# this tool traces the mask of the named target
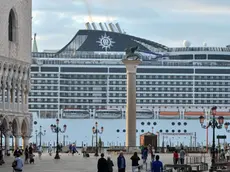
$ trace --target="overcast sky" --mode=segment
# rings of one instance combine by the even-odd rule
[[[85,23],[92,20],[97,23],[102,22],[119,22],[122,29],[128,34],[152,40],[171,47],[175,47],[182,46],[183,40],[189,40],[193,46],[202,46],[204,41],[209,46],[225,46],[230,44],[230,0],[33,0],[33,33],[37,33],[37,40],[39,52],[45,49],[60,49],[67,44],[79,29],[85,29]]]

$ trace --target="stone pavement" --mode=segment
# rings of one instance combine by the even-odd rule
[[[54,153],[51,157],[46,153],[44,153],[41,160],[39,160],[37,154],[35,154],[35,164],[25,164],[24,172],[96,172],[97,170],[97,160],[98,158],[93,156],[93,154],[88,158],[83,158],[82,155],[76,155],[74,156],[66,154],[61,154],[61,159],[59,160],[54,160]],[[5,159],[6,163],[2,166],[0,166],[0,171],[3,172],[12,172],[11,163],[12,165],[13,157],[6,157]],[[171,164],[172,162],[172,154],[160,154],[160,158],[163,162],[165,164]],[[131,155],[125,155],[127,163],[127,172],[131,172],[131,161],[130,159]],[[114,162],[115,168],[114,166],[114,171],[117,171],[116,163],[117,164],[116,160],[117,158],[117,154],[110,154],[111,157]],[[149,162],[148,164],[148,169],[149,167]],[[107,157],[107,153],[105,156]],[[141,165],[142,161],[140,161]],[[141,157],[140,154],[139,157]]]

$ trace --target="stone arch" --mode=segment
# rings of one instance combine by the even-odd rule
[[[18,37],[17,32],[18,25],[17,14],[15,8],[12,8],[9,13],[8,24],[8,40],[12,42],[16,42],[17,40],[17,35]]]
[[[12,135],[15,136],[19,136],[21,134],[20,125],[19,119],[16,117],[15,117],[12,122]]]
[[[21,129],[22,137],[27,136],[29,136],[30,135],[29,130],[29,122],[27,118],[25,118],[22,120]]]
[[[10,124],[10,121],[8,117],[6,116],[8,115],[4,116],[3,121],[3,126],[5,130],[8,129],[10,129],[9,122]],[[4,134],[5,134],[5,133],[4,132]]]

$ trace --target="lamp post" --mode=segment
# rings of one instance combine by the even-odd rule
[[[0,115],[0,133],[1,131],[0,135],[1,139],[0,140],[0,165],[4,164],[5,162],[4,163],[3,150],[3,144],[2,146],[3,140],[3,134],[7,132],[8,131],[10,131],[12,126],[12,122],[9,122],[9,129],[5,128],[3,122],[3,118],[4,120],[3,115]]]
[[[37,138],[39,135],[39,147],[41,147],[42,143],[42,136],[45,136],[46,131],[45,129],[42,133],[42,126],[40,126],[40,128],[39,133],[36,129],[35,131],[36,137],[36,146],[37,144]]]
[[[215,106],[211,108],[212,118],[208,123],[208,125],[205,125],[204,122],[205,119],[204,116],[200,116],[199,118],[200,122],[202,128],[206,129],[210,127],[214,128],[213,129],[213,135],[212,152],[212,158],[211,162],[212,162],[211,166],[210,171],[213,171],[214,170],[215,158],[215,129],[218,128],[216,129],[221,129],[224,122],[224,118],[223,116],[219,116],[217,119],[219,120],[217,121],[215,117],[216,115],[216,111],[217,107]]]
[[[56,126],[55,124],[51,124],[51,126],[50,124],[51,130],[54,134],[55,132],[57,136],[56,145],[56,154],[54,158],[55,159],[60,159],[59,152],[59,132],[64,133],[65,133],[67,126],[68,125],[64,125],[63,128],[63,130],[61,130],[61,128],[59,126],[59,119],[56,120]]]
[[[104,129],[102,126],[100,131],[98,128],[98,124],[99,123],[95,122],[95,126],[92,127],[92,131],[94,135],[95,133],[96,137],[96,147],[95,156],[99,156],[98,153],[98,134],[102,134],[104,130]]]

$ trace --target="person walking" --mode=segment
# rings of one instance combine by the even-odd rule
[[[177,164],[179,159],[179,155],[177,150],[175,150],[173,154],[173,163],[176,164]]]
[[[14,172],[22,172],[23,170],[23,165],[24,167],[23,160],[20,158],[21,154],[19,153],[15,155],[16,157],[13,163],[12,162],[12,167]]]
[[[137,168],[139,171],[139,163],[138,163],[140,159],[137,154],[137,152],[134,152],[133,156],[130,158],[132,161],[132,172],[135,172]]]
[[[114,167],[113,161],[112,161],[110,156],[108,156],[107,159],[108,168],[108,172],[113,172],[113,165]]]
[[[152,162],[151,167],[151,172],[163,172],[163,163],[158,159],[160,159],[159,155],[156,155],[156,160]]]
[[[145,164],[147,160],[148,156],[148,149],[149,148],[145,147],[142,152],[142,157],[144,165]]]
[[[28,164],[29,163],[28,158],[29,160],[29,150],[28,146],[26,146],[24,154],[25,156],[25,163]]]
[[[104,157],[104,153],[101,153],[101,157],[98,161],[98,162],[97,166],[98,172],[108,172],[108,165],[107,161]]]
[[[186,154],[183,148],[183,146],[180,151],[180,164],[184,165],[182,164],[184,164],[185,154]]]
[[[124,155],[123,157],[123,152],[120,152],[120,153],[117,159],[118,172],[125,172],[126,166],[126,161]]]

